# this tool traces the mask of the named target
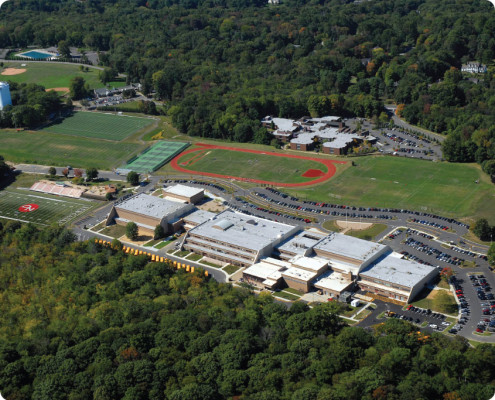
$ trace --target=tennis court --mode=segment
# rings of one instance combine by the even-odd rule
[[[82,200],[62,199],[54,196],[35,194],[22,190],[14,190],[11,189],[0,192],[0,218],[10,219],[42,225],[49,225],[53,223],[64,224],[68,223],[89,210],[96,204],[92,202]]]
[[[123,115],[119,115],[91,112],[75,112],[74,114],[50,125],[43,129],[43,131],[74,136],[78,136],[119,141],[150,125],[154,122],[152,119]]]
[[[134,171],[140,173],[144,173],[153,172],[164,165],[177,155],[181,153],[190,144],[182,142],[160,141],[155,144],[133,159],[132,159],[123,167],[120,170]]]

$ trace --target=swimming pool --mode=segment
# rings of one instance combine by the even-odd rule
[[[18,55],[21,56],[28,57],[34,59],[44,59],[54,57],[51,55],[46,53],[42,53],[37,51],[29,51]]]

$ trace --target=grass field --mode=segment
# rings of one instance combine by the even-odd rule
[[[41,131],[33,132],[24,131],[20,132],[0,130],[0,152],[6,160],[18,163],[30,163],[61,166],[68,165],[81,168],[94,167],[101,169],[109,169],[114,166],[120,165],[145,146],[134,143],[116,142],[50,133]]]
[[[306,182],[316,179],[301,176],[309,169],[316,169],[327,173],[327,168],[324,164],[314,161],[281,157],[275,157],[268,155],[248,153],[218,149],[205,149],[207,150],[190,153],[181,158],[179,162],[180,166],[189,170],[229,175],[238,177],[286,183]]]
[[[90,112],[75,112],[72,116],[65,118],[59,122],[54,123],[43,129],[43,131],[68,135],[120,141],[142,129],[152,124],[154,121],[146,118]]]
[[[374,224],[369,227],[369,228],[361,230],[350,230],[346,232],[346,236],[347,235],[355,237],[366,240],[372,240],[387,228],[387,225],[383,224]]]
[[[339,204],[373,207],[403,208],[430,212],[452,217],[485,217],[495,224],[495,189],[486,175],[481,172],[478,166],[469,164],[435,163],[427,161],[394,157],[364,157],[356,160],[357,166],[348,168],[330,181],[314,186],[292,189],[284,189],[284,191],[300,198]],[[481,180],[479,184],[474,183],[477,179]]]
[[[98,77],[100,70],[89,67],[89,72],[84,72],[80,71],[80,66],[76,64],[65,64],[37,62],[4,62],[4,68],[19,68],[26,69],[26,72],[17,75],[5,76],[1,76],[2,80],[10,81],[20,83],[35,83],[43,86],[47,88],[69,87],[71,79],[77,76],[83,77],[91,89],[105,87]],[[126,85],[124,80],[107,83],[112,87],[117,87]]]
[[[0,218],[10,219],[44,225],[49,225],[53,223],[65,224],[69,223],[77,217],[86,212],[96,205],[96,203],[80,200],[52,196],[40,194],[31,194],[31,192],[21,190],[9,189],[0,192]],[[39,208],[31,212],[20,212],[19,207],[26,204],[37,204]]]

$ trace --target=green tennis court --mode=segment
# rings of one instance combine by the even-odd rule
[[[146,150],[141,154],[135,158],[130,160],[122,169],[143,173],[153,172],[165,164],[189,146],[189,143],[165,141],[160,141],[155,144]]]
[[[72,115],[50,125],[43,129],[43,131],[74,136],[78,136],[119,141],[152,124],[154,120],[146,118],[93,112],[77,112]]]
[[[9,190],[11,189],[0,192],[0,218],[10,219],[42,225],[49,225],[53,223],[65,224],[70,222],[90,209],[95,206],[95,203],[88,201],[71,199],[54,196],[44,195],[22,190]]]

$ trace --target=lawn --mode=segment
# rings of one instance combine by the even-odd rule
[[[288,292],[284,291],[279,291],[281,292],[275,292],[274,295],[275,297],[279,297],[284,299],[292,301],[299,300],[300,296],[296,296]]]
[[[173,240],[167,240],[169,241],[164,241],[160,243],[155,246],[156,249],[160,249],[164,247],[173,242]]]
[[[42,131],[68,135],[119,141],[124,139],[142,129],[154,123],[153,119],[121,115],[109,114],[93,112],[76,112],[71,116],[55,122],[43,129]]]
[[[43,86],[46,88],[55,88],[70,87],[70,83],[71,79],[77,76],[83,77],[91,89],[106,87],[99,79],[99,74],[100,70],[90,67],[88,72],[82,72],[79,65],[75,64],[48,63],[42,62],[16,62],[4,62],[4,68],[13,68],[26,69],[26,72],[16,75],[6,76],[2,76],[2,80],[10,81],[20,83],[35,83]],[[114,87],[125,86],[125,81],[123,80],[112,82],[108,82],[109,86]],[[20,65],[25,64],[25,66]]]
[[[120,165],[145,146],[133,143],[119,142],[112,142],[103,140],[56,134],[40,131],[36,132],[28,131],[17,132],[9,130],[0,130],[1,153],[6,160],[18,163],[28,163],[46,165],[63,166],[70,165],[80,168],[95,167],[99,169],[107,169]]]
[[[223,272],[224,271],[229,275],[231,275],[238,271],[241,267],[236,266],[232,265],[229,264],[223,268]]]
[[[356,166],[348,168],[330,181],[318,185],[284,190],[286,192],[303,199],[358,206],[400,208],[424,211],[455,217],[486,217],[495,224],[495,189],[485,174],[474,164],[435,163],[428,161],[399,157],[379,156],[377,157],[363,157],[355,160]],[[479,184],[474,183],[477,179],[481,180]]]
[[[201,259],[203,256],[199,254],[195,254],[193,253],[186,257],[186,259],[193,261],[197,261]]]
[[[49,225],[53,223],[63,224],[67,224],[91,209],[97,206],[99,203],[60,197],[31,192],[23,190],[8,189],[0,192],[0,217],[7,219],[11,219],[43,225]],[[18,208],[28,204],[38,206],[38,208],[29,212],[20,212]],[[36,208],[34,206],[30,209]]]
[[[268,155],[248,153],[221,149],[207,149],[187,154],[180,158],[179,165],[189,170],[193,173],[196,171],[227,175],[239,177],[284,183],[290,183],[307,182],[315,179],[315,178],[301,176],[309,169],[321,170],[323,173],[327,172],[327,167],[323,164],[315,161],[282,157],[276,157]]]
[[[372,240],[387,228],[387,225],[383,224],[373,224],[373,225],[366,229],[360,230],[350,230],[346,232],[346,235],[352,236],[361,239],[368,240]]]
[[[336,232],[340,232],[342,229],[337,225],[335,220],[327,220],[322,224],[323,228],[324,228],[330,231]]]
[[[126,234],[126,228],[127,227],[115,224],[107,227],[99,233],[109,236],[116,238],[119,238]]]
[[[221,266],[220,265],[209,262],[203,260],[199,262],[202,264],[207,265],[214,268],[221,268]]]

